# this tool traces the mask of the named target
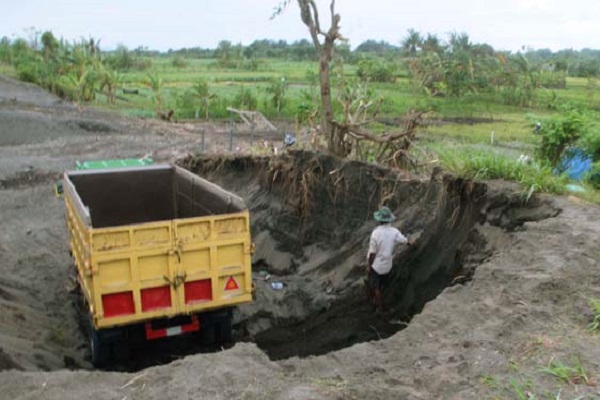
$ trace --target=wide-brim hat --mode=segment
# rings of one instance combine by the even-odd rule
[[[388,207],[382,206],[378,211],[374,212],[374,217],[376,221],[381,222],[391,222],[395,220],[396,218],[392,212]]]

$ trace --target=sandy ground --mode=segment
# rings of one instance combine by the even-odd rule
[[[70,299],[69,261],[61,200],[52,195],[53,182],[60,172],[82,159],[152,156],[159,160],[174,160],[198,148],[198,132],[196,126],[127,119],[65,104],[37,88],[1,78],[0,87],[0,255],[0,399],[162,399],[166,398],[261,399],[547,399],[600,398],[596,384],[600,376],[600,337],[586,330],[592,316],[587,300],[600,297],[600,251],[598,246],[600,209],[569,198],[542,198],[544,203],[561,212],[553,218],[533,217],[518,207],[503,213],[483,207],[479,212],[487,214],[487,222],[476,228],[490,249],[489,255],[480,261],[470,281],[447,288],[414,317],[407,328],[387,338],[359,344],[319,356],[272,361],[253,343],[237,343],[233,348],[217,353],[191,355],[166,365],[152,367],[133,373],[90,371],[85,346]],[[544,371],[554,360],[571,366],[580,364],[580,377],[565,383]],[[216,134],[209,134],[211,152],[226,148],[227,140]],[[489,192],[510,196],[505,186],[490,182]],[[514,230],[510,221],[533,219]],[[278,294],[267,292],[269,302]]]

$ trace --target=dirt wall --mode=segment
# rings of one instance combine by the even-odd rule
[[[364,163],[343,161],[330,156],[306,152],[293,152],[272,158],[240,157],[189,157],[181,162],[183,166],[243,197],[250,208],[252,231],[257,248],[254,260],[256,270],[265,269],[286,284],[287,290],[283,295],[272,294],[268,285],[259,286],[258,303],[247,308],[240,318],[242,328],[247,330],[246,339],[255,341],[276,359],[296,355],[320,354],[358,342],[387,337],[406,325],[400,324],[392,325],[376,317],[364,294],[363,274],[370,233],[376,225],[372,215],[382,204],[390,207],[398,218],[394,225],[407,235],[418,239],[415,248],[403,248],[395,255],[393,272],[385,289],[386,303],[392,306],[394,317],[406,322],[444,289],[460,277],[463,257],[471,250],[478,251],[480,246],[465,246],[476,238],[472,233],[475,225],[481,220],[486,190],[486,185],[440,175],[430,180],[407,179],[400,173]]]

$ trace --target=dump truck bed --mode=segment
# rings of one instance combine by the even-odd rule
[[[99,170],[70,171],[65,173],[63,183],[70,246],[77,268],[79,281],[96,329],[120,326],[159,318],[186,315],[232,306],[251,301],[252,294],[251,271],[251,244],[248,211],[242,199],[203,179],[179,167],[167,165]]]

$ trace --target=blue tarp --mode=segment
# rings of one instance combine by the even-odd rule
[[[557,173],[563,172],[566,173],[571,180],[578,181],[584,179],[586,174],[591,170],[593,162],[592,158],[584,153],[583,149],[573,148],[567,151],[557,168]]]

